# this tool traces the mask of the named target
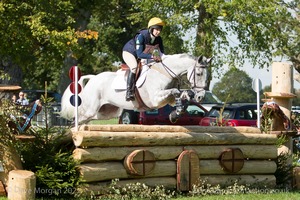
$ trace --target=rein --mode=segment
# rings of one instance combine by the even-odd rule
[[[183,82],[183,83],[188,85],[191,83],[188,83],[181,78],[181,77],[177,75],[167,66],[162,62],[161,62],[165,70],[166,72],[167,70],[167,72],[171,78],[177,79],[179,82]],[[196,77],[196,72],[195,74],[196,66],[197,62],[195,62],[195,66],[194,64],[192,72],[188,78],[188,80],[190,80],[193,74],[194,76],[192,88],[196,88],[196,86],[197,88],[195,79]],[[204,64],[203,67],[201,65],[201,69],[202,68],[205,68]]]
[[[187,84],[181,77],[177,75],[167,66],[161,61],[163,67],[168,74],[172,79],[177,79],[179,83],[183,82],[183,83]],[[179,84],[178,87],[179,89]]]

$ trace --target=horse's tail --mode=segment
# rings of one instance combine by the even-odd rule
[[[70,97],[73,95],[71,91],[70,90],[70,86],[68,86],[64,92],[61,101],[61,107],[60,116],[67,119],[71,119],[74,118],[75,114],[74,113],[74,107],[70,102]],[[81,86],[83,91],[85,86],[88,81],[89,80],[95,76],[96,75],[84,75],[83,77],[82,75],[78,82]],[[79,96],[81,95],[79,94],[78,94]]]

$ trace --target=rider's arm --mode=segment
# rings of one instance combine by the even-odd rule
[[[151,54],[147,54],[143,53],[143,52],[145,48],[145,42],[144,38],[142,34],[139,34],[136,39],[136,49],[137,57],[143,59],[151,59],[152,57],[152,55]]]

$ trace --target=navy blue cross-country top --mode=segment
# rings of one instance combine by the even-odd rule
[[[134,38],[130,40],[124,45],[123,50],[124,51],[126,51],[132,54],[137,58],[144,59],[151,59],[152,54],[146,54],[142,52],[145,50],[146,45],[153,45],[153,46],[158,44],[161,52],[164,53],[164,49],[162,39],[160,36],[154,38],[156,39],[151,44],[151,37],[149,32],[147,29],[143,29],[138,32]],[[136,45],[139,44],[139,48],[137,49],[136,50]]]

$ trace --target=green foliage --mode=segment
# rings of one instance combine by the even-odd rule
[[[253,197],[260,198],[264,193],[264,197],[270,197],[270,198],[276,194],[281,195],[280,191],[285,195],[289,194],[295,196],[295,194],[291,193],[286,193],[290,191],[285,189],[268,188],[267,186],[259,184],[248,185],[238,184],[237,181],[233,181],[231,185],[227,186],[214,185],[208,184],[206,180],[201,181],[199,185],[194,185],[192,190],[188,192],[184,193],[178,191],[165,189],[163,186],[151,187],[141,183],[129,184],[122,186],[118,185],[118,180],[112,180],[112,182],[109,186],[108,190],[106,194],[94,194],[89,198],[104,199],[108,200],[121,199],[125,199],[123,200],[132,199],[185,199],[243,199],[246,194],[251,196],[246,199],[253,199]],[[235,198],[239,196],[239,198]]]
[[[71,153],[66,153],[58,152],[53,155],[55,156],[50,156],[43,158],[43,162],[39,163],[36,167],[37,169],[36,173],[37,179],[37,186],[36,190],[41,192],[36,195],[43,196],[51,196],[53,195],[61,197],[69,197],[75,195],[76,189],[79,184],[79,174],[77,169],[76,171],[76,165],[79,163],[74,162]],[[52,193],[46,192],[42,192],[47,190],[52,191]]]
[[[63,62],[66,52],[71,49],[74,51],[78,49],[78,44],[72,42],[68,47],[67,42],[69,41],[73,41],[75,30],[71,28],[75,21],[74,17],[72,17],[72,12],[74,8],[70,0],[55,0],[47,1],[43,0],[38,2],[34,0],[26,1],[19,1],[9,0],[0,3],[0,26],[4,28],[0,33],[1,40],[0,55],[4,58],[10,59],[15,64],[16,64],[22,68],[24,72],[30,71],[31,73],[23,73],[28,84],[37,88],[46,80],[47,80],[52,84],[57,84],[59,79],[61,63]]]
[[[8,150],[19,144],[20,141],[17,140],[12,133],[12,129],[8,127],[8,122],[12,120],[11,115],[16,116],[18,116],[20,113],[14,105],[9,101],[5,99],[1,99],[0,106],[0,152],[3,156],[4,153],[3,152]]]
[[[263,116],[262,120],[261,118],[261,123],[260,128],[261,132],[265,133],[269,133],[272,127],[273,121],[272,117],[271,119],[272,110],[266,109],[265,109],[261,111],[261,116]],[[278,143],[281,144],[283,143]]]
[[[206,0],[200,1],[196,0],[176,2],[172,0],[153,1],[143,0],[110,1],[106,0],[99,1],[45,0],[37,1],[33,0],[25,1],[6,0],[0,3],[0,25],[4,28],[0,32],[1,43],[0,50],[0,56],[2,60],[10,60],[22,68],[24,73],[24,87],[29,88],[41,89],[44,81],[49,81],[49,89],[57,90],[62,74],[70,67],[63,64],[79,64],[84,74],[95,73],[108,70],[115,70],[114,64],[122,60],[121,56],[122,48],[126,41],[133,37],[137,30],[146,26],[149,19],[155,15],[165,20],[167,24],[162,33],[167,54],[180,53],[188,51],[192,52],[196,55],[214,56],[214,66],[210,69],[218,71],[225,63],[231,67],[242,66],[247,59],[253,66],[267,67],[275,56],[285,57],[293,62],[297,68],[300,59],[299,31],[299,0],[287,1],[278,0],[262,1],[250,1],[245,0],[235,1]],[[76,32],[85,30],[93,30],[99,32],[99,37],[91,39],[88,37],[78,38]],[[67,60],[74,60],[68,63]]]
[[[231,95],[228,95],[221,109],[219,110],[221,111],[218,111],[219,116],[217,118],[216,116],[216,121],[211,123],[210,125],[213,126],[226,126],[226,125],[228,121],[225,117],[224,119],[223,113],[226,106],[227,101],[230,96]]]
[[[192,191],[189,192],[189,196],[200,196],[219,195],[223,195],[242,194],[249,189],[249,186],[241,185],[240,185],[235,182],[231,185],[227,187],[222,187],[219,185],[212,186],[211,184],[207,184],[206,181],[202,181],[200,185],[198,186],[194,186]]]
[[[65,129],[51,127],[47,128],[38,128],[34,134],[35,139],[31,144],[23,143],[19,148],[24,162],[23,164],[23,168],[35,172],[37,179],[37,187],[36,185],[37,196],[48,196],[71,197],[75,195],[75,191],[81,180],[77,168],[78,163],[73,159],[72,155],[73,145],[71,141],[65,143],[64,139],[66,135]]]
[[[275,174],[277,187],[284,188],[289,187],[290,184],[292,179],[292,165],[288,164],[291,155],[285,154],[281,154],[277,157],[276,161],[277,167]]]
[[[218,96],[221,101],[225,101],[239,103],[243,103],[248,102],[246,103],[256,102],[256,93],[253,91],[252,86],[252,79],[243,71],[236,68],[232,68],[227,72],[226,72],[220,82],[216,83],[213,88],[212,91],[216,96]],[[231,96],[227,99],[228,95],[230,95]]]
[[[295,153],[294,151],[293,158],[293,167],[300,167],[300,152],[298,148]],[[299,141],[298,142],[299,144]],[[295,149],[295,146],[294,147]]]
[[[98,196],[97,199],[106,199],[104,200],[113,199],[121,199],[125,200],[138,199],[144,199],[155,200],[159,199],[162,200],[167,199],[171,199],[177,193],[174,191],[165,189],[164,186],[162,186],[150,187],[146,185],[141,183],[137,183],[127,184],[126,185],[122,187],[117,185],[117,184],[119,180],[117,178],[116,180],[112,180],[112,182],[109,186],[107,194],[102,195],[94,194]]]
[[[24,142],[17,140],[13,132],[8,126],[8,121],[12,120],[10,116],[13,115],[17,116],[21,114],[15,105],[11,104],[9,100],[3,100],[0,109],[0,129],[1,139],[0,141],[1,151],[5,151],[9,147],[16,149],[16,152],[21,156],[23,169],[35,172],[37,178],[36,193],[37,196],[48,196],[71,197],[75,195],[75,190],[81,181],[77,167],[78,163],[72,158],[72,151],[74,146],[71,140],[65,140],[68,136],[67,129],[63,129],[62,127],[31,127],[22,134],[27,135],[35,136],[35,139],[29,142]],[[50,107],[51,99],[43,97],[44,106],[43,109]]]

